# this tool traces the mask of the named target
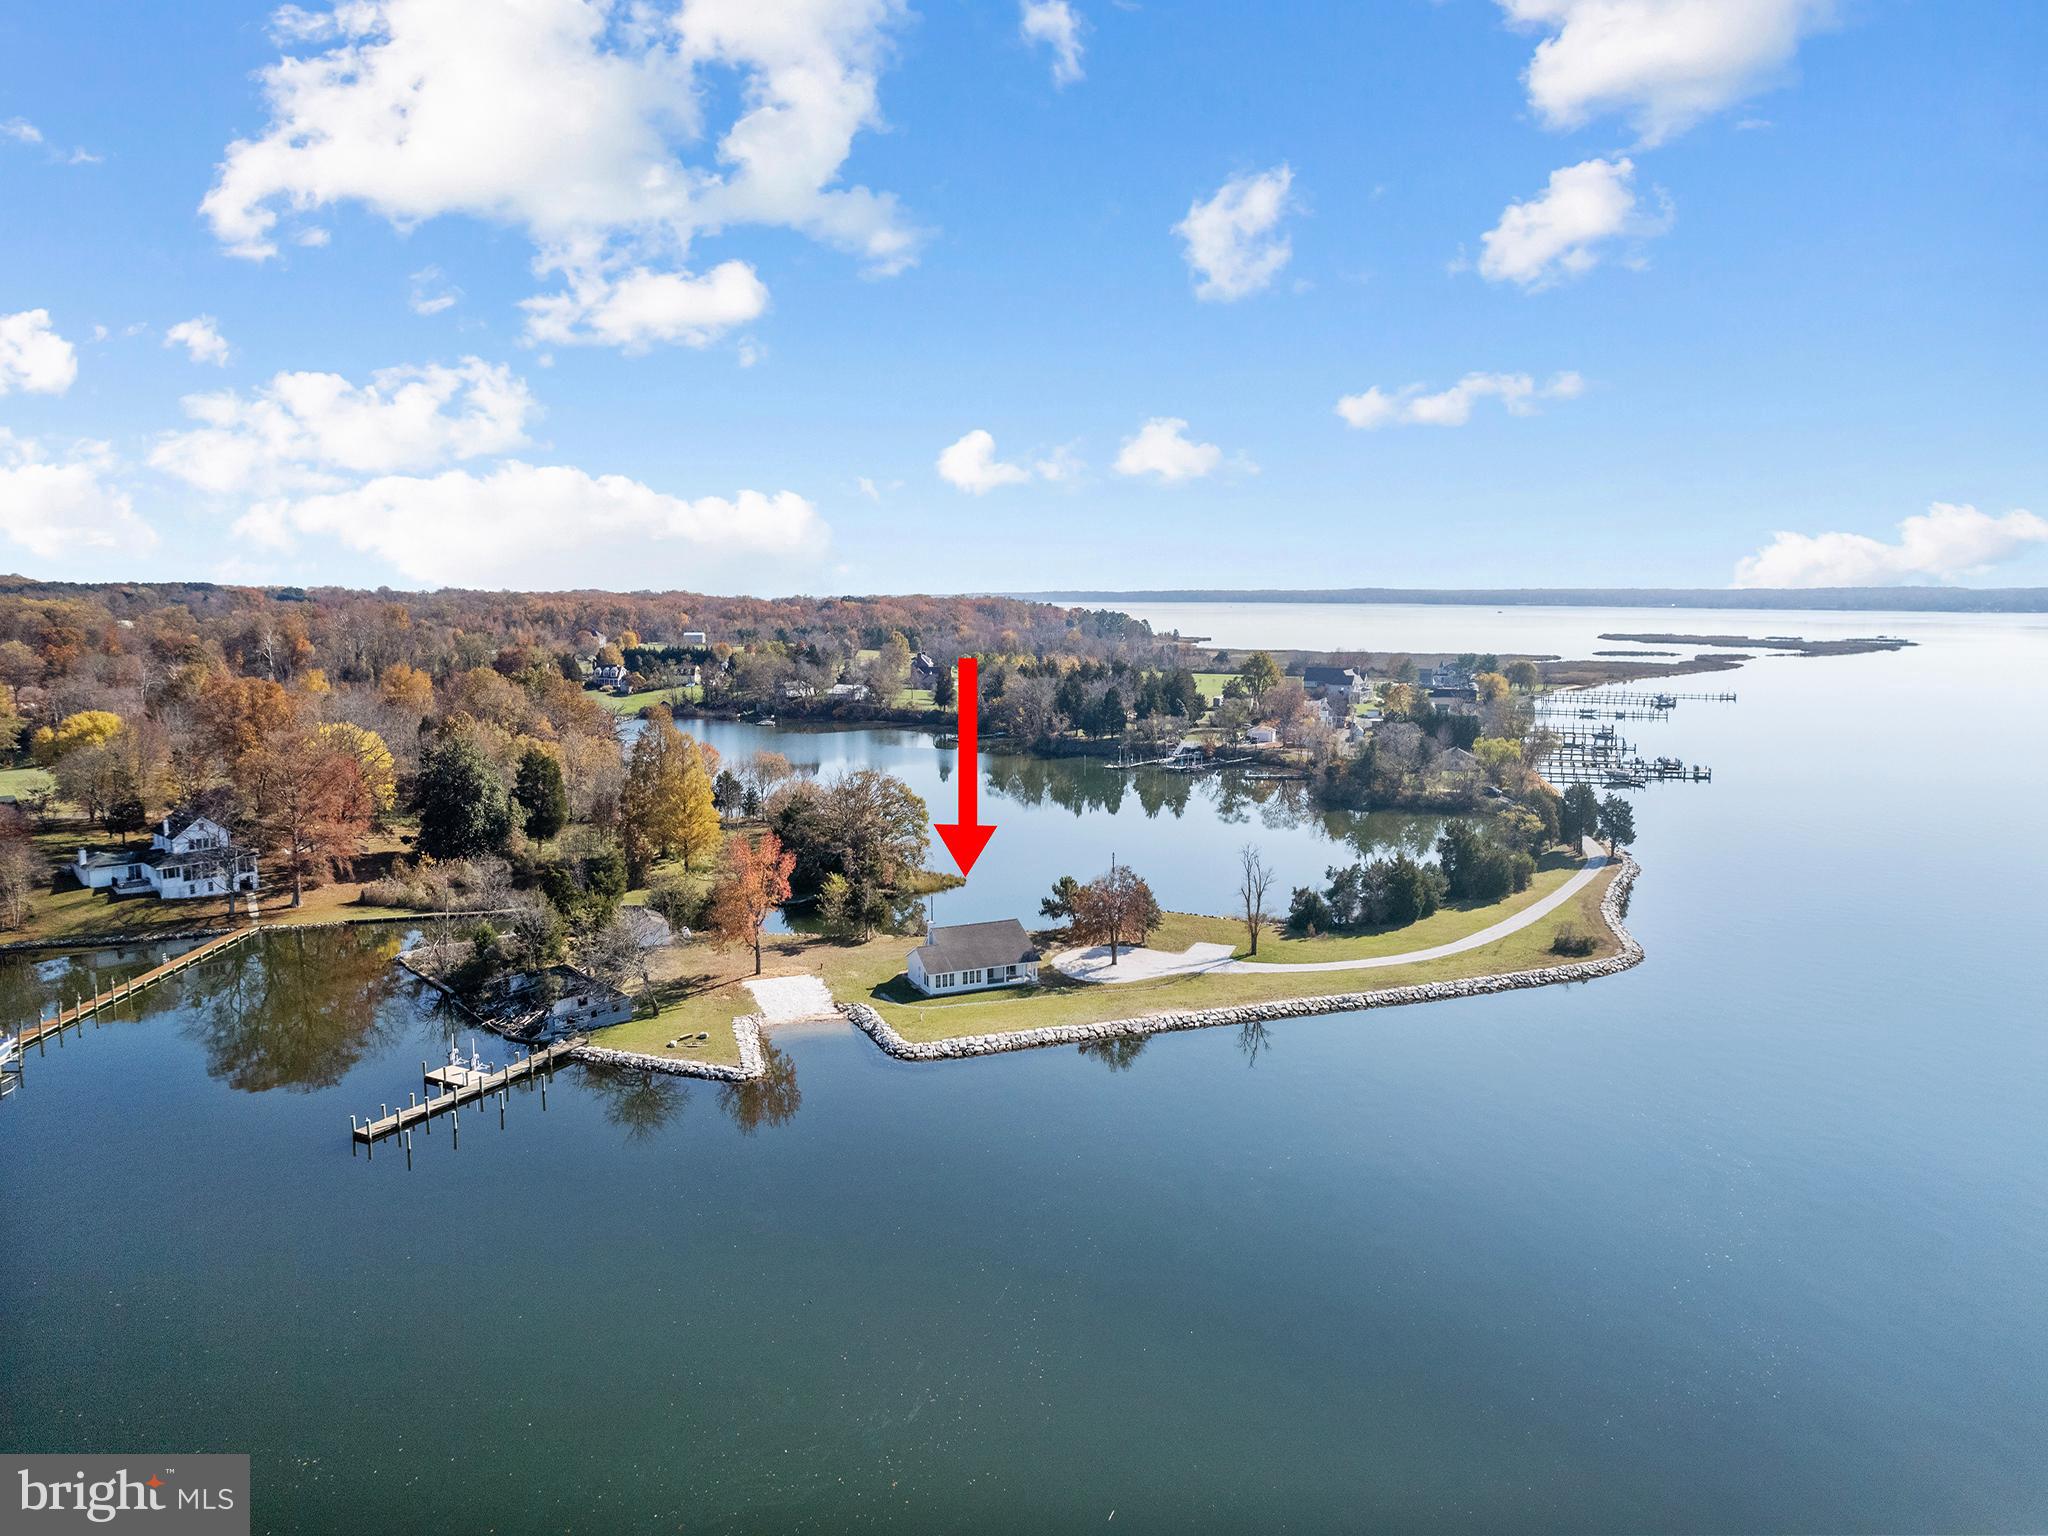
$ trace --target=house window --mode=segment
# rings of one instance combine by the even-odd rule
[[[966,983],[970,985],[980,984],[983,980],[983,972],[977,969],[966,972],[965,977]]]

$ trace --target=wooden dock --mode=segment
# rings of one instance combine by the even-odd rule
[[[73,1005],[23,1028],[18,1038],[21,1049],[38,1044],[54,1035],[61,1044],[63,1032],[82,1023],[100,1011],[131,998],[140,992],[243,941],[260,930],[257,925],[252,925],[217,936],[170,960],[101,992],[95,983],[95,991],[89,996],[75,995]]]
[[[422,1061],[422,1097],[376,1118],[351,1116],[351,1134],[354,1142],[370,1144],[424,1124],[433,1116],[458,1109],[463,1102],[480,1102],[520,1081],[548,1073],[574,1050],[588,1044],[588,1037],[579,1034],[527,1054],[500,1069],[481,1071],[457,1064],[432,1069]]]

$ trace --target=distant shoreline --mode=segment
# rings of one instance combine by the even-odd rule
[[[1001,595],[1027,601],[1073,603],[1172,602],[1183,603],[1247,602],[1316,604],[1800,610],[1815,612],[1944,612],[2029,613],[2048,612],[2048,587],[1981,589],[1939,587],[1845,588],[1799,589],[1404,589],[1382,588],[1318,589],[1180,589],[1022,592]]]

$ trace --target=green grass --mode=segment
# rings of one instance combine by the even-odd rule
[[[39,767],[0,769],[0,797],[22,797],[38,793],[55,794],[55,781],[47,771]]]
[[[1599,904],[1616,871],[1604,870],[1578,896],[1541,920],[1490,945],[1443,958],[1364,972],[1304,972],[1298,975],[1237,974],[1172,977],[1154,981],[1111,985],[1076,982],[1048,974],[1046,984],[1022,991],[938,999],[916,998],[898,978],[877,979],[867,999],[904,1038],[921,1041],[1141,1017],[1148,1014],[1369,991],[1563,965],[1614,954],[1618,945],[1599,915]],[[1550,943],[1565,921],[1600,937],[1593,955],[1569,959],[1550,953]]]
[[[1114,986],[1073,981],[1048,970],[1040,986],[933,999],[912,992],[903,973],[908,954],[919,940],[898,936],[851,944],[802,935],[779,936],[764,954],[766,975],[810,974],[821,977],[836,1000],[866,1002],[908,1040],[923,1041],[1142,1017],[1152,1013],[1351,993],[1563,965],[1613,954],[1618,946],[1598,910],[1615,870],[1610,867],[1555,913],[1490,945],[1448,957],[1363,972],[1184,976]],[[665,1042],[681,1030],[711,1032],[716,1046],[733,1017],[756,1009],[742,983],[752,973],[751,955],[687,946],[699,974],[677,993],[659,1020],[636,1021],[602,1033],[598,1043],[665,1054]],[[1378,938],[1387,954],[1446,941],[1451,934],[1419,924]],[[1550,952],[1551,941],[1567,921],[1600,940],[1592,956],[1566,958]],[[1506,904],[1460,912],[1467,934],[1513,910]],[[1550,871],[1553,891],[1568,870]],[[1188,922],[1227,924],[1227,919],[1192,918]],[[1313,958],[1352,957],[1325,949]],[[697,1050],[700,1059],[716,1059],[705,1047]],[[1328,946],[1356,941],[1324,940]]]
[[[701,689],[688,685],[679,685],[669,688],[648,690],[624,696],[608,692],[597,692],[595,696],[603,706],[615,714],[623,716],[637,716],[642,709],[657,704],[673,707],[680,703],[696,703],[701,697]]]
[[[146,895],[110,902],[103,893],[80,887],[34,897],[29,921],[22,928],[0,936],[2,942],[86,941],[116,934],[141,934],[226,926],[247,921],[246,900],[231,918],[224,898],[165,901]],[[355,900],[357,885],[333,884],[306,890],[301,907],[289,907],[289,892],[264,892],[260,920],[266,927],[417,916],[402,909],[362,905]]]
[[[1238,674],[1222,672],[1198,672],[1193,674],[1198,690],[1206,703],[1213,704],[1220,699],[1227,684],[1235,679]]]
[[[1583,867],[1584,860],[1553,853],[1544,860],[1526,890],[1491,904],[1460,903],[1446,906],[1428,918],[1404,926],[1381,928],[1353,935],[1290,938],[1273,926],[1262,935],[1257,959],[1262,963],[1301,964],[1382,956],[1435,947],[1467,936],[1508,918],[1555,892]],[[1237,958],[1250,958],[1242,919],[1170,913],[1148,943],[1154,949],[1176,953],[1197,942],[1230,943]]]

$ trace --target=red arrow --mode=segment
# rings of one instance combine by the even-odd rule
[[[978,665],[973,656],[959,658],[957,684],[959,757],[957,767],[959,807],[957,824],[935,824],[936,830],[952,854],[963,876],[967,876],[996,829],[993,825],[982,825],[978,818]]]

